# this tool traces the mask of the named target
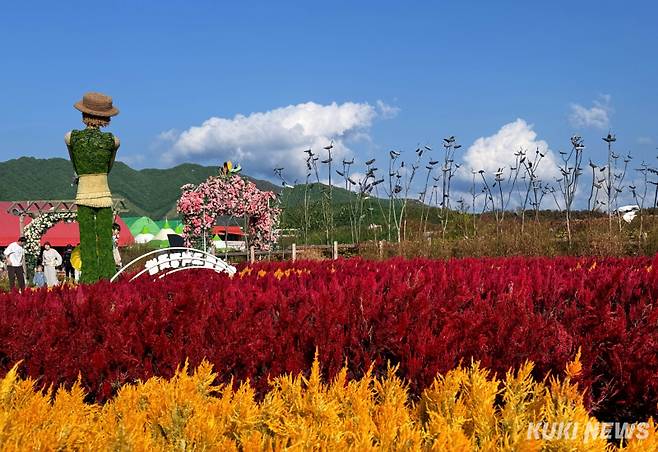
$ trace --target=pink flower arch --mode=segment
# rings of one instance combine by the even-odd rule
[[[188,246],[202,235],[204,230],[210,231],[218,216],[226,215],[238,217],[247,217],[249,243],[259,249],[267,250],[276,239],[274,229],[278,223],[280,211],[276,206],[276,194],[272,192],[259,190],[254,183],[237,175],[219,175],[209,177],[206,181],[198,185],[188,184],[181,187],[182,193],[177,205],[177,211],[181,214],[184,226],[183,235]]]

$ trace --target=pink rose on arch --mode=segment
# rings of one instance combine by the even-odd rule
[[[248,217],[248,231],[250,243],[260,249],[268,249],[276,238],[273,230],[277,223],[281,211],[275,205],[276,195],[272,192],[264,192],[259,190],[254,183],[236,175],[229,177],[213,176],[198,186],[187,184],[181,187],[182,194],[177,204],[177,211],[182,215],[184,225],[183,234],[188,245],[202,234],[204,229],[210,229],[214,223],[216,217],[226,215],[238,217]]]

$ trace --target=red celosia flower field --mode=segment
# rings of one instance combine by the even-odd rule
[[[242,268],[234,278],[203,271],[179,273],[159,282],[117,283],[0,295],[0,365],[3,373],[22,360],[21,371],[45,384],[72,384],[80,374],[90,399],[105,400],[122,385],[156,375],[170,377],[186,358],[195,367],[206,357],[225,381],[250,379],[261,392],[268,387],[268,377],[310,369],[317,348],[326,375],[332,376],[346,363],[353,377],[361,376],[372,364],[376,372],[385,372],[388,363],[399,364],[399,374],[409,381],[411,393],[418,394],[436,375],[474,359],[501,375],[528,360],[536,362],[535,375],[540,378],[550,373],[560,373],[581,348],[583,369],[579,381],[593,413],[601,419],[645,420],[658,414],[658,259],[503,258],[441,261],[397,259],[381,262],[356,259],[322,262],[266,263]]]

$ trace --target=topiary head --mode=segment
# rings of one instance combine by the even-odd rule
[[[91,115],[86,113],[82,113],[82,120],[84,124],[88,127],[92,128],[96,128],[107,127],[110,123],[111,118]]]

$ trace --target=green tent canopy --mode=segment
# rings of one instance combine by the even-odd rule
[[[160,230],[155,236],[148,244],[153,248],[166,248],[170,246],[168,238],[169,234],[175,234],[175,232],[170,226],[169,222],[165,221],[162,228]]]
[[[139,234],[135,236],[134,235],[135,243],[140,244],[145,244],[151,241],[154,237],[154,235],[148,232],[148,227],[145,225],[142,230],[140,234]]]
[[[133,216],[129,217],[124,217],[122,216],[121,218],[127,226],[130,229],[132,226],[140,217]]]
[[[164,220],[155,221],[155,224],[161,229],[165,228],[169,228],[174,230],[179,226],[177,225],[182,224],[181,220],[175,219],[172,220],[166,219]]]
[[[151,219],[149,217],[143,216],[134,221],[129,227],[130,230],[133,236],[143,233],[145,228],[146,228],[147,233],[153,234],[154,236],[157,235],[161,228]]]

